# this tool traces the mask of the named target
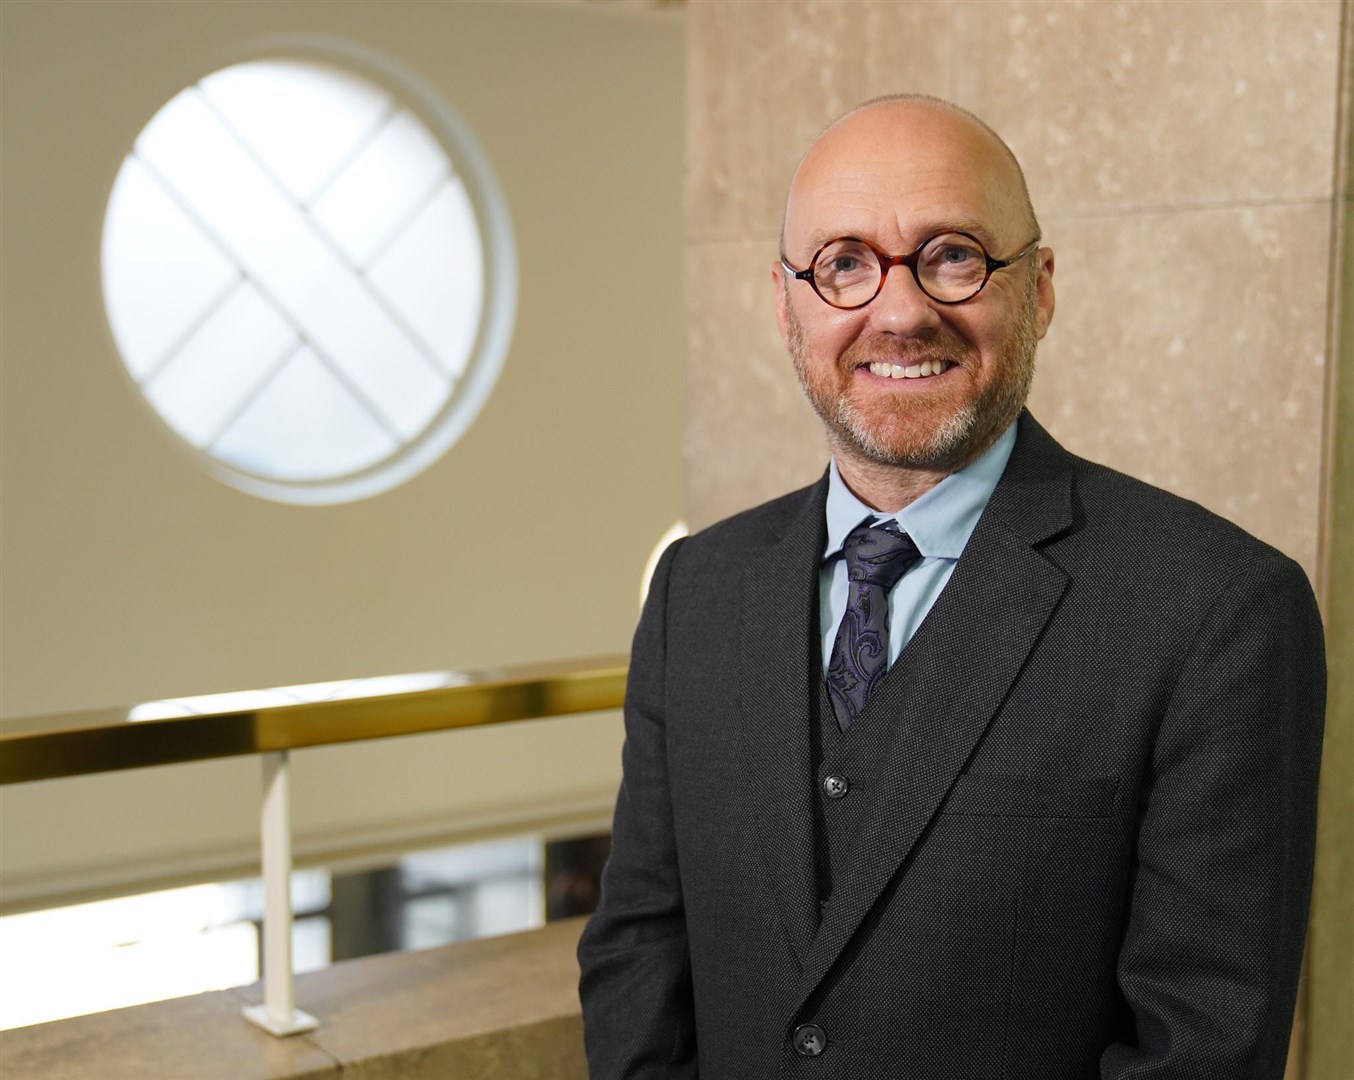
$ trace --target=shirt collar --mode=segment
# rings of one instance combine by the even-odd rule
[[[829,486],[826,503],[827,540],[823,558],[828,559],[839,554],[849,533],[864,520],[873,519],[879,521],[896,520],[917,546],[923,557],[958,559],[1007,464],[1015,443],[1017,426],[1013,423],[980,457],[946,478],[895,515],[882,514],[867,506],[851,492],[841,477],[834,456],[829,469]]]

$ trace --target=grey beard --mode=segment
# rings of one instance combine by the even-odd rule
[[[849,440],[850,447],[866,459],[880,465],[911,468],[933,468],[951,463],[969,443],[977,427],[978,413],[975,405],[966,406],[929,433],[926,444],[908,453],[891,448],[876,438],[853,407],[847,395],[842,395],[837,402],[835,422],[827,425],[831,441],[835,444],[842,440]]]
[[[789,350],[802,391],[823,422],[834,450],[852,452],[873,463],[891,467],[957,470],[984,452],[1021,413],[1032,385],[1038,339],[1035,330],[1036,279],[1031,276],[1015,319],[1012,335],[1001,361],[1007,372],[981,399],[962,407],[928,434],[923,444],[906,450],[889,446],[875,435],[844,392],[835,400],[814,393],[807,368],[803,330],[791,310],[788,325]]]

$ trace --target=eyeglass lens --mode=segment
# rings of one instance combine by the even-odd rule
[[[918,254],[916,276],[923,290],[935,300],[952,302],[966,299],[981,289],[987,274],[987,254],[975,240],[961,234],[940,234],[927,242]],[[830,305],[848,308],[869,302],[879,289],[882,275],[879,259],[869,246],[858,240],[842,239],[831,243],[820,251],[813,264],[814,281],[819,293]]]

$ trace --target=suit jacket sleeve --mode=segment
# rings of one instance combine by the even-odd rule
[[[625,706],[626,739],[623,754],[623,777],[614,818],[611,854],[603,878],[601,900],[579,943],[580,987],[590,1076],[597,1080],[646,1077],[689,1078],[696,1077],[693,1003],[686,926],[671,808],[665,746],[665,624],[670,574],[681,540],[667,548],[657,566],[633,644]]]
[[[1133,1042],[1111,1045],[1101,1058],[1101,1080],[1176,1080],[1213,1077],[1231,1080],[1280,1080],[1283,1074],[1304,941],[1314,853],[1315,805],[1324,705],[1325,672],[1321,623],[1305,574],[1290,560],[1275,553],[1245,566],[1216,597],[1181,665],[1157,734],[1142,800],[1129,914],[1118,961],[1119,988],[1132,1014]]]

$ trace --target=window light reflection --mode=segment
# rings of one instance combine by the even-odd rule
[[[150,701],[136,705],[128,712],[128,721],[147,721],[189,716],[252,711],[259,709],[315,702],[386,696],[467,685],[472,681],[464,672],[436,671],[315,683]]]

